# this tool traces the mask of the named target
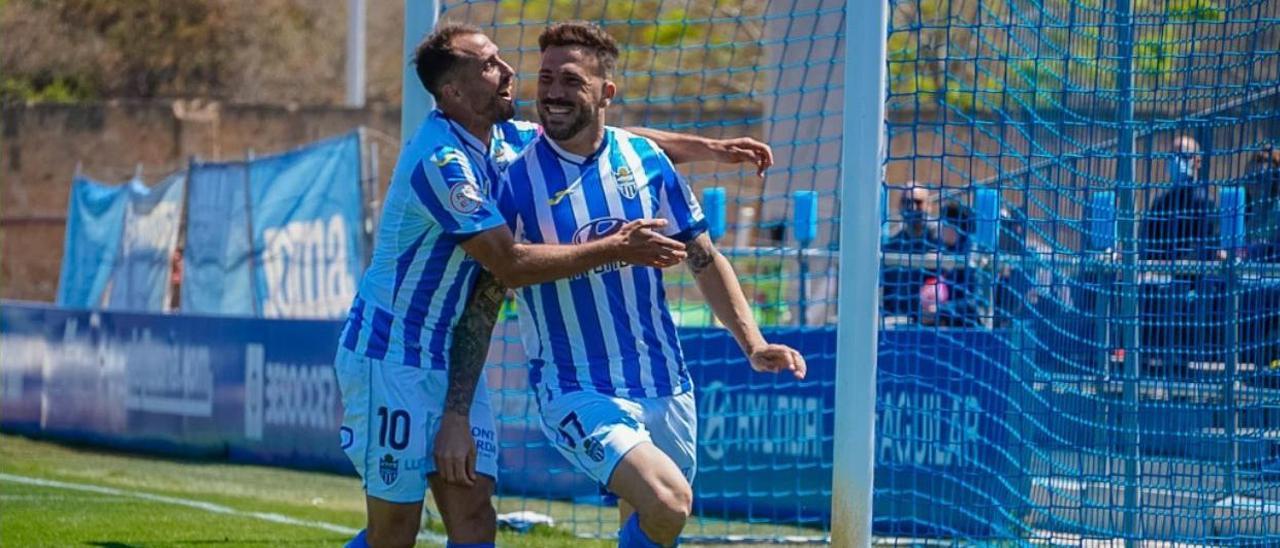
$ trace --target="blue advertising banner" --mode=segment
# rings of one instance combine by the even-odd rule
[[[698,510],[718,514],[751,515],[781,522],[823,524],[830,518],[836,338],[834,327],[813,329],[784,328],[765,330],[769,342],[789,345],[804,352],[808,368],[806,379],[799,381],[789,374],[762,374],[753,371],[739,347],[726,330],[715,328],[681,328],[680,335],[689,369],[694,378],[699,418],[699,458],[695,489]]]
[[[228,456],[235,461],[352,472],[339,446],[340,398],[331,364],[341,323],[334,321],[275,320],[82,311],[6,302],[0,309],[0,427],[7,430],[144,450]],[[877,397],[875,529],[879,535],[901,533],[1008,537],[1018,517],[999,513],[1029,492],[1012,471],[1025,468],[1016,452],[1018,394],[1008,361],[1007,331],[905,329],[882,332]],[[695,485],[695,505],[708,514],[822,526],[829,521],[836,337],[834,329],[775,329],[765,333],[772,340],[804,349],[811,374],[804,380],[753,373],[727,330],[690,327],[679,332],[696,385],[699,422],[699,464]],[[598,488],[559,455],[541,433],[523,367],[516,322],[504,322],[499,329],[489,359],[508,366],[488,368],[486,379],[499,425],[500,488],[504,493],[599,502]]]
[[[351,471],[348,461],[339,448],[340,400],[331,365],[340,324],[332,321],[270,321],[251,319],[74,310],[7,303],[0,310],[0,339],[6,350],[0,358],[0,381],[4,387],[0,404],[0,415],[4,429],[134,449],[214,456],[228,455],[235,461]]]
[[[150,188],[134,180],[128,186],[123,234],[112,274],[105,307],[114,310],[151,311],[165,311],[169,302],[172,261],[177,241],[186,185],[186,172],[179,172],[169,176]]]
[[[1017,538],[1023,528],[1021,517],[1008,512],[1025,505],[1020,503],[1030,487],[1025,469],[1025,456],[1018,453],[1026,445],[1012,442],[1022,437],[1025,403],[1033,399],[1028,383],[1015,382],[1014,361],[1008,331],[977,329],[925,329],[882,330],[879,336],[876,403],[874,530],[880,534],[916,536],[950,536],[961,531],[966,537]]]
[[[101,305],[119,249],[127,198],[124,185],[110,186],[77,175],[73,182],[69,202],[62,263],[56,302],[60,305],[70,307],[95,307]]]
[[[355,284],[363,269],[362,231],[363,211],[360,184],[360,146],[358,134],[352,133],[316,143],[285,154],[255,160],[249,163],[255,245],[259,258],[254,274],[254,282],[262,316],[270,318],[344,318],[355,294]]]
[[[247,191],[249,171],[246,163],[220,163],[216,164],[192,164],[188,177],[187,230],[183,261],[183,274],[180,310],[185,313],[256,316],[250,265],[251,248]]]

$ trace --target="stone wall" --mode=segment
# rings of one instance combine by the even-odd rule
[[[349,109],[339,107],[293,108],[284,106],[224,105],[213,103],[156,101],[152,102],[115,102],[86,105],[5,105],[0,130],[0,293],[2,298],[52,301],[56,293],[62,251],[68,194],[77,166],[87,176],[106,182],[121,182],[131,177],[140,165],[146,182],[155,182],[168,173],[183,168],[192,156],[211,161],[241,159],[251,149],[258,155],[281,152],[303,144],[365,126],[372,137],[399,135],[399,110],[383,108]],[[395,160],[398,136],[380,146],[380,166],[385,181]]]

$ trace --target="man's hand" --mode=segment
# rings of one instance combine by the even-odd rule
[[[684,244],[662,235],[658,232],[667,226],[666,219],[644,219],[629,222],[608,238],[612,239],[612,248],[617,260],[636,265],[665,268],[679,264],[687,256]]]
[[[722,139],[714,142],[713,147],[716,153],[716,161],[730,164],[750,162],[756,166],[758,176],[763,177],[766,170],[774,164],[772,149],[766,144],[751,138],[743,137],[744,138]]]
[[[807,371],[807,365],[802,355],[797,351],[788,346],[776,344],[767,344],[750,352],[749,359],[752,369],[758,372],[768,372],[777,373],[790,370],[796,379],[803,379]]]
[[[469,417],[446,411],[441,419],[441,423],[435,437],[433,455],[436,470],[446,482],[469,487],[474,486],[476,479],[476,460],[477,456],[474,437],[471,432]]]

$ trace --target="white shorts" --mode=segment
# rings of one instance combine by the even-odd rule
[[[553,444],[573,465],[603,486],[607,486],[614,470],[628,451],[643,442],[650,442],[672,459],[692,486],[696,468],[697,418],[693,392],[666,397],[646,398],[620,398],[589,391],[580,391],[557,396],[548,403],[543,395],[538,398],[542,429]]]
[[[432,454],[435,434],[438,430],[447,388],[447,371],[424,369],[374,360],[339,347],[335,361],[336,375],[344,409],[341,437],[342,447],[362,479],[367,495],[394,503],[412,503],[424,500],[427,489],[427,476],[436,471]],[[488,392],[482,375],[472,404],[470,421],[477,448],[476,471],[496,479],[498,446]]]

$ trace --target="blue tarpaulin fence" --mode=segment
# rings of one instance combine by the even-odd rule
[[[68,307],[96,307],[101,305],[119,250],[127,201],[125,185],[112,186],[78,175],[73,181],[70,197],[59,286],[56,303]]]
[[[150,188],[135,180],[127,184],[127,198],[120,242],[105,301],[106,308],[115,310],[160,311],[166,310],[170,302],[172,288],[170,278],[174,252],[178,241],[186,187],[186,171],[170,175]]]
[[[365,259],[364,204],[361,187],[361,142],[357,131],[285,153],[242,162],[196,163],[149,188],[136,179],[118,187],[78,177],[73,186],[69,208],[64,261],[57,302],[63,306],[142,311],[167,311],[171,295],[170,274],[175,246],[183,246],[180,311],[187,313],[302,318],[341,318],[349,305]]]

